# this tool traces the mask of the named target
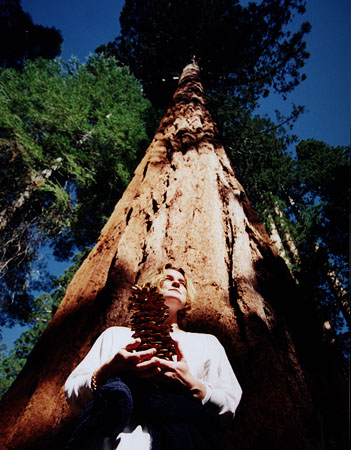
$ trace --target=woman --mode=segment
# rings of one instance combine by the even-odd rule
[[[212,429],[218,415],[227,413],[234,414],[240,400],[242,391],[227,358],[224,349],[213,335],[185,332],[178,327],[178,315],[191,307],[193,292],[193,285],[182,269],[166,264],[146,281],[152,286],[156,286],[164,298],[169,310],[167,321],[172,327],[171,336],[175,342],[177,356],[172,362],[155,357],[156,349],[138,351],[139,339],[133,339],[131,329],[124,327],[112,327],[104,331],[97,340],[88,354],[67,379],[65,389],[67,401],[74,412],[80,411],[89,404],[81,418],[81,425],[69,448],[118,449],[146,450],[160,448],[214,448]],[[113,400],[113,410],[95,413],[98,403],[106,406],[106,399],[113,398],[109,390],[110,380],[114,380],[118,390],[118,400]],[[98,436],[92,435],[83,446],[79,443],[91,430],[103,428],[108,421],[112,426],[104,431],[110,435]],[[119,426],[115,426],[113,421],[119,421]],[[122,393],[126,395],[120,403]]]

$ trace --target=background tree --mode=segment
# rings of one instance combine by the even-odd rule
[[[45,243],[51,244],[58,259],[64,259],[96,240],[98,231],[102,227],[128,182],[138,161],[139,151],[146,146],[148,127],[152,121],[152,111],[149,102],[143,97],[139,83],[129,75],[128,69],[118,67],[115,60],[92,56],[86,65],[73,60],[67,63],[60,60],[27,62],[22,72],[11,69],[1,70],[0,112],[1,180],[0,184],[1,250],[1,300],[2,304],[1,323],[25,322],[29,319],[34,299],[31,293],[34,288],[38,291],[48,281],[37,257],[39,248]]]
[[[350,202],[350,191],[351,147],[334,147],[312,139],[299,142],[296,136],[291,134],[292,120],[277,115],[278,126],[269,119],[255,116],[249,111],[237,115],[234,108],[228,114],[228,107],[234,103],[228,99],[214,112],[222,124],[220,129],[226,149],[236,170],[239,180],[247,186],[247,193],[257,213],[269,232],[278,232],[282,253],[293,275],[307,293],[315,298],[324,321],[329,323],[337,334],[331,333],[330,339],[337,341],[346,356],[349,354],[349,345],[350,310],[347,305],[348,285],[347,279],[348,263],[348,210]],[[300,107],[293,110],[293,119],[300,115]]]
[[[127,0],[120,15],[121,33],[114,41],[99,47],[97,51],[116,56],[118,60],[129,66],[137,78],[141,80],[146,94],[155,106],[165,107],[171,97],[182,69],[194,56],[201,67],[202,80],[208,96],[214,92],[234,96],[237,102],[245,107],[252,106],[259,97],[268,95],[271,89],[284,95],[292,90],[305,76],[299,72],[308,56],[304,39],[311,26],[304,22],[297,31],[293,32],[288,27],[295,14],[303,14],[305,9],[303,0],[263,0],[259,3],[251,2],[243,7],[238,0],[202,0],[170,2],[166,0],[150,0],[143,2]]]
[[[348,249],[349,229],[348,218],[351,195],[350,179],[351,171],[351,147],[333,147],[321,142],[312,139],[299,142],[296,148],[297,158],[294,171],[295,181],[288,186],[284,186],[283,194],[287,211],[285,216],[290,218],[290,229],[295,238],[298,254],[298,262],[294,267],[296,275],[307,292],[312,292],[319,300],[323,308],[325,317],[329,319],[337,331],[344,330],[340,337],[345,343],[346,355],[349,351],[349,334],[346,329],[351,326],[350,315],[350,307],[348,303]]]
[[[27,59],[32,60],[40,57],[48,59],[53,59],[61,53],[61,48],[63,40],[61,33],[54,27],[46,27],[34,24],[29,14],[23,11],[20,0],[0,0],[0,66],[7,68],[11,67],[21,69]]]
[[[28,329],[21,334],[19,338],[15,340],[13,348],[8,353],[5,342],[0,347],[0,399],[8,389],[21,371],[34,347],[41,335],[45,330],[59,306],[61,301],[64,296],[67,286],[82,262],[89,252],[90,248],[87,249],[74,256],[72,265],[66,270],[64,275],[56,278],[52,281],[50,288],[50,293],[44,292],[34,300],[31,305],[31,315],[27,319]]]

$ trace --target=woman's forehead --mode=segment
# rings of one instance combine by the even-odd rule
[[[180,272],[174,269],[168,268],[169,269],[165,269],[165,274],[170,275],[179,279],[185,280],[185,279],[184,275]]]

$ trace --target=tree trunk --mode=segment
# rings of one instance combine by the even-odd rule
[[[184,69],[171,105],[131,182],[103,230],[97,244],[74,277],[56,314],[32,353],[25,367],[3,400],[0,420],[4,425],[0,438],[0,447],[14,449],[62,449],[71,431],[73,418],[65,404],[63,386],[68,375],[84,356],[103,329],[112,325],[127,325],[129,320],[128,303],[131,286],[142,279],[150,270],[167,261],[181,265],[195,282],[197,297],[192,313],[183,323],[185,329],[215,334],[224,345],[244,393],[234,421],[228,430],[227,447],[231,449],[308,450],[330,448],[327,443],[337,435],[342,443],[345,385],[329,349],[322,346],[320,325],[317,321],[313,304],[299,295],[287,268],[276,252],[269,238],[252,209],[244,192],[219,141],[215,126],[207,110],[197,67],[194,63]]]
[[[351,309],[347,292],[344,288],[343,285],[338,276],[332,268],[327,255],[318,254],[320,247],[319,243],[317,241],[314,243],[315,253],[320,261],[324,261],[320,268],[324,275],[328,283],[334,299],[349,328],[351,325]],[[300,224],[304,225],[305,222],[295,202],[285,189],[283,189],[286,198],[296,218]],[[293,262],[298,263],[300,262],[298,251],[294,243],[294,241],[288,234],[286,242],[288,243],[289,256],[291,256]],[[280,210],[276,208],[276,212],[281,219],[282,215]]]
[[[30,199],[37,188],[41,185],[45,183],[45,180],[50,178],[53,172],[60,168],[62,162],[62,158],[57,158],[51,167],[47,169],[45,169],[40,173],[32,173],[30,183],[26,186],[25,190],[18,195],[12,202],[9,206],[7,206],[4,210],[0,212],[0,231],[3,231],[11,221],[14,215],[26,202]]]
[[[348,326],[351,327],[351,306],[349,300],[347,291],[344,288],[335,271],[330,268],[328,262],[326,262],[326,269],[325,267],[326,272],[327,280],[334,297],[336,300],[339,306],[345,320]]]
[[[279,255],[283,259],[290,271],[291,276],[296,282],[296,279],[291,269],[291,263],[297,264],[301,263],[299,253],[294,241],[287,227],[283,222],[283,214],[277,204],[275,206],[275,214],[279,217],[278,222],[280,229],[280,233],[278,230],[275,222],[272,216],[268,212],[268,221],[270,229],[269,236]],[[334,297],[339,305],[349,327],[350,325],[350,308],[346,300],[347,294],[334,271],[329,270],[326,274],[326,276]],[[331,344],[336,343],[336,334],[330,322],[320,314],[321,323],[323,323],[323,329]],[[319,299],[315,298],[315,303],[319,312],[321,309],[321,304]],[[281,238],[281,234],[283,235],[283,239]]]
[[[276,224],[271,214],[267,212],[268,218],[268,222],[270,229],[269,235],[271,240],[279,254],[289,268],[291,266],[291,262],[296,263],[299,261],[299,257],[297,249],[291,236],[287,228],[279,232]],[[281,222],[282,212],[276,206],[275,211],[276,215],[279,215],[278,223],[282,229]],[[282,240],[281,233],[284,235]],[[293,273],[290,271],[291,275]]]

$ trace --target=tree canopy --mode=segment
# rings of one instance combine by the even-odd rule
[[[32,60],[40,57],[48,59],[53,59],[61,53],[61,48],[63,40],[61,33],[54,27],[46,27],[34,24],[29,14],[23,11],[20,0],[0,0],[0,66],[7,68],[11,67],[19,69],[22,68],[26,60]]]
[[[148,142],[148,125],[153,121],[149,102],[143,97],[140,85],[129,73],[128,69],[119,67],[113,58],[91,57],[85,65],[73,60],[67,63],[61,60],[49,61],[39,59],[34,62],[27,61],[21,73],[12,69],[0,70],[0,129],[1,163],[0,202],[1,232],[1,300],[3,305],[1,321],[25,321],[31,309],[31,291],[35,288],[39,291],[45,278],[43,269],[33,264],[36,260],[38,248],[46,242],[50,243],[59,259],[64,259],[95,241],[99,232],[128,183],[141,154]]]
[[[185,65],[195,57],[202,70],[202,81],[207,94],[221,90],[231,94],[245,106],[254,103],[261,95],[266,96],[271,89],[284,95],[292,90],[305,76],[300,72],[308,55],[304,38],[310,29],[309,23],[303,23],[298,30],[292,31],[289,26],[295,14],[303,14],[305,9],[303,0],[263,0],[259,2],[250,2],[244,6],[237,0],[191,0],[180,0],[176,2],[165,0],[151,0],[140,2],[136,0],[126,0],[120,17],[121,33],[114,41],[99,47],[97,51],[116,56],[118,60],[129,66],[136,77],[142,81],[145,92],[154,105],[163,107],[167,105],[176,87],[177,79]]]

